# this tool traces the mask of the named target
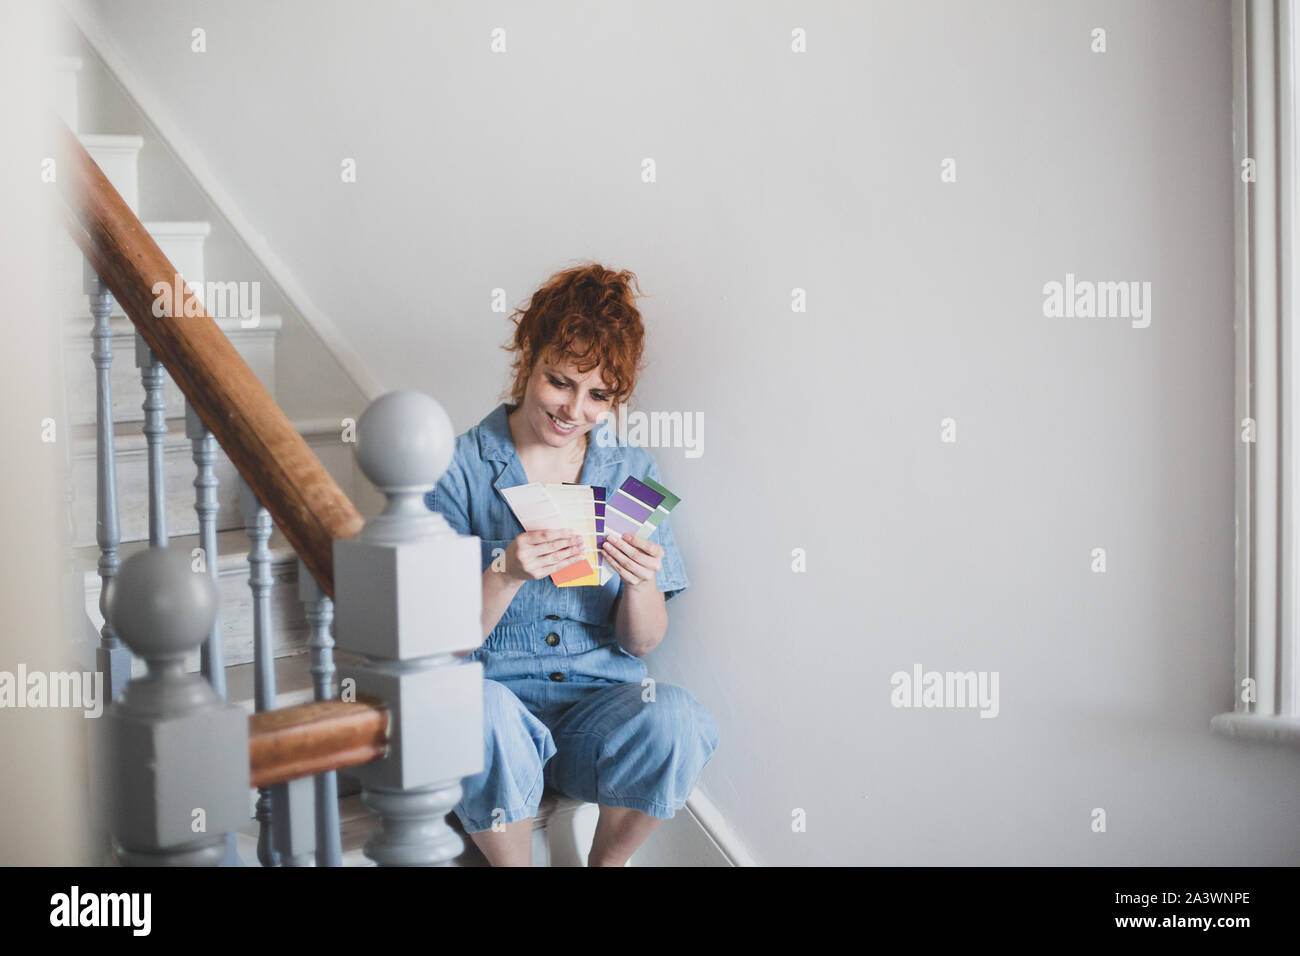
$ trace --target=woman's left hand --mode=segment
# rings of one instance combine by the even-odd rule
[[[661,568],[664,549],[655,542],[632,535],[621,535],[615,531],[606,535],[602,553],[605,558],[618,573],[627,587],[653,587],[657,571]]]

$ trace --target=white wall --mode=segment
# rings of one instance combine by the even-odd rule
[[[705,454],[657,449],[665,481],[685,499],[674,520],[694,587],[671,605],[670,636],[650,660],[654,676],[686,686],[719,716],[722,744],[702,784],[760,861],[771,864],[1298,864],[1300,764],[1294,751],[1212,736],[1209,717],[1231,707],[1233,405],[1230,50],[1228,2],[993,2],[526,4],[115,1],[90,7],[266,237],[382,383],[433,393],[463,431],[494,406],[506,381],[506,317],[489,310],[494,287],[517,305],[552,271],[585,256],[636,271],[643,282],[650,355],[637,406],[704,415]],[[1000,673],[1000,715],[890,707],[890,675],[912,667]],[[1071,272],[1084,279],[1152,282],[1153,322],[1044,318],[1042,286]],[[507,54],[489,53],[491,28],[506,28]],[[342,158],[357,159],[359,182],[340,183]],[[789,52],[793,27],[807,29],[808,53]],[[1108,30],[1108,52],[1089,52],[1092,28]],[[943,158],[957,158],[958,182],[939,182]],[[191,28],[206,29],[207,53],[190,53]],[[807,289],[808,313],[791,313],[792,288]],[[790,571],[791,549],[807,549],[808,573]],[[642,158],[657,160],[658,182],[640,182]],[[1107,573],[1089,570],[1094,547],[1107,549]],[[946,417],[957,421],[957,443],[938,440]],[[807,833],[791,832],[793,809],[807,811]],[[1095,807],[1107,810],[1107,832],[1090,830]]]
[[[0,632],[0,671],[17,684],[19,675],[80,672],[70,648],[78,623],[59,614],[70,606],[63,576],[67,548],[63,497],[68,436],[60,391],[59,316],[54,310],[53,233],[56,185],[41,180],[42,158],[53,155],[43,97],[10,93],[35,90],[48,81],[45,57],[51,48],[51,25],[42,5],[20,0],[0,0],[0,115],[5,144],[0,154],[0,283],[4,291],[6,368],[0,378],[0,447],[0,523],[5,537],[0,553],[0,606],[5,610]],[[0,866],[82,866],[98,861],[91,843],[87,747],[99,724],[80,709],[12,707],[7,700],[0,716]]]

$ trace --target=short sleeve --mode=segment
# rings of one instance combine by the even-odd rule
[[[457,441],[456,452],[446,471],[441,477],[433,490],[426,493],[424,500],[427,507],[443,516],[457,533],[464,535],[471,535],[468,504],[469,500],[468,489],[461,458],[461,443]]]
[[[665,602],[687,588],[690,584],[682,558],[672,528],[673,514],[677,514],[681,506],[680,503],[656,528],[650,539],[658,543],[664,550],[660,569],[656,575],[656,585],[658,590],[664,592]],[[657,465],[652,455],[647,452],[648,465],[645,474],[657,482],[662,483]]]

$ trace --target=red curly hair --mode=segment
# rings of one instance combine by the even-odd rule
[[[527,384],[538,361],[574,361],[583,375],[602,363],[604,377],[610,388],[612,406],[623,404],[634,391],[643,350],[644,332],[640,311],[635,307],[633,288],[641,295],[635,274],[627,270],[615,271],[594,262],[588,262],[553,274],[533,295],[525,310],[516,309],[510,318],[515,325],[512,342],[501,347],[516,354],[510,401],[517,406],[523,402]],[[576,350],[579,341],[587,346],[581,351]]]

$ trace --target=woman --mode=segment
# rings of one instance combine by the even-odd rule
[[[459,532],[481,538],[484,644],[469,657],[484,664],[485,759],[482,773],[464,780],[457,816],[492,865],[531,865],[531,824],[546,786],[601,807],[588,866],[623,866],[658,824],[681,808],[719,742],[714,717],[683,688],[649,681],[642,658],[662,642],[667,626],[666,602],[689,585],[669,520],[660,523],[651,539],[607,537],[602,556],[615,572],[603,586],[557,587],[548,575],[582,557],[582,537],[567,531],[524,532],[500,490],[531,482],[564,482],[603,486],[611,497],[627,476],[660,478],[653,456],[641,447],[617,446],[605,417],[634,392],[645,332],[634,300],[635,275],[589,263],[553,275],[532,297],[527,309],[514,315],[512,398],[456,439],[453,462],[425,501]]]

